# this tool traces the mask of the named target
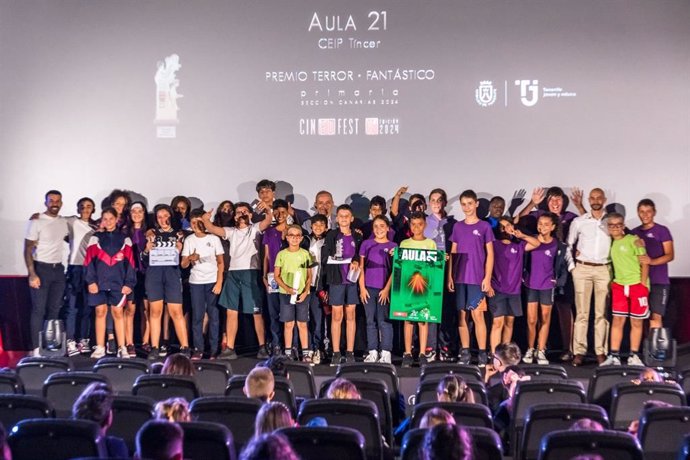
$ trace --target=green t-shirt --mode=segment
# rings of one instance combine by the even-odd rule
[[[437,250],[437,247],[435,241],[431,239],[427,238],[423,240],[415,240],[410,238],[403,240],[400,244],[400,248],[413,249]]]
[[[290,251],[286,249],[281,250],[277,255],[275,263],[275,267],[280,267],[280,276],[286,285],[293,287],[293,281],[297,272],[301,273],[297,290],[300,294],[304,289],[307,282],[307,270],[310,266],[312,262],[311,255],[307,250],[301,248],[297,251]],[[281,286],[278,291],[283,294],[288,294]]]
[[[622,238],[617,240],[613,240],[610,253],[614,272],[614,282],[621,285],[632,285],[641,283],[641,266],[638,260],[638,255],[644,255],[646,252],[644,247],[639,247],[634,243],[639,237],[632,235],[626,235]]]

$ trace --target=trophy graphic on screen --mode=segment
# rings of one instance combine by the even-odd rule
[[[177,54],[168,55],[163,61],[158,61],[154,80],[156,84],[156,116],[155,121],[158,123],[178,123],[178,118],[177,113],[179,109],[177,99],[184,96],[177,92],[180,83],[176,76],[177,71],[181,68],[180,60]]]

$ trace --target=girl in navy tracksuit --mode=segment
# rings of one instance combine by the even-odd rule
[[[107,308],[110,304],[115,326],[119,357],[129,358],[125,344],[125,323],[123,308],[126,304],[136,283],[136,274],[131,240],[121,232],[117,231],[118,213],[114,208],[110,207],[103,210],[101,220],[104,230],[96,233],[92,236],[87,249],[84,265],[86,272],[85,279],[88,289],[89,305],[95,307],[96,348],[92,355],[93,359],[105,356],[105,336]]]

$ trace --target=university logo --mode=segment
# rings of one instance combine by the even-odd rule
[[[491,81],[481,81],[478,88],[475,91],[475,98],[477,103],[482,107],[487,107],[492,105],[495,103],[497,96],[497,90],[493,86]]]
[[[515,80],[515,85],[520,87],[520,96],[522,104],[527,107],[531,107],[535,105],[538,101],[539,97],[538,91],[539,87],[538,84],[538,80]]]

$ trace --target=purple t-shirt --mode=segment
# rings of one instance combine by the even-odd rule
[[[426,217],[426,226],[424,232],[425,237],[433,240],[436,244],[437,250],[446,251],[446,235],[444,231],[444,226],[448,221],[447,217],[445,218],[439,219],[433,214],[431,214]]]
[[[498,293],[510,295],[516,295],[520,294],[522,281],[523,261],[524,254],[527,243],[522,240],[517,242],[513,241],[507,244],[499,240],[493,241],[494,255],[494,264],[491,283],[494,290]]]
[[[646,230],[640,226],[632,230],[632,233],[644,240],[647,254],[651,258],[657,258],[664,255],[663,243],[669,241],[673,241],[671,234],[668,228],[662,225],[655,223],[652,227]],[[649,266],[649,278],[650,284],[670,285],[670,281],[668,273],[668,263],[661,265]]]
[[[554,237],[550,243],[543,243],[538,247],[531,251],[531,264],[528,278],[525,283],[528,288],[536,290],[545,290],[555,288],[554,263],[558,249],[558,242]]]
[[[455,282],[465,284],[481,285],[485,275],[486,248],[486,244],[495,241],[492,229],[489,223],[480,219],[478,222],[468,225],[464,221],[458,222],[454,225],[452,233],[449,240],[457,244],[457,262],[455,268]]]
[[[263,244],[268,246],[268,271],[272,273],[275,267],[275,261],[278,253],[281,249],[282,243],[282,231],[278,230],[274,227],[271,227],[265,231],[263,235]]]
[[[567,242],[570,226],[573,220],[579,216],[569,211],[564,211],[559,217],[558,215],[560,225],[562,230],[563,242]],[[540,209],[532,212],[529,214],[534,216],[538,219],[542,215],[546,213],[547,211]]]
[[[372,239],[363,241],[360,247],[359,255],[365,257],[365,286],[380,289],[384,287],[390,275],[391,271],[392,258],[390,254],[390,250],[398,246],[396,243],[389,241],[385,243],[379,243]]]
[[[352,235],[343,235],[341,234],[339,239],[336,242],[336,257],[345,259],[350,258],[355,258],[356,255],[355,250],[355,243]],[[341,267],[342,284],[353,284],[347,278],[350,266],[349,264],[342,264]]]

